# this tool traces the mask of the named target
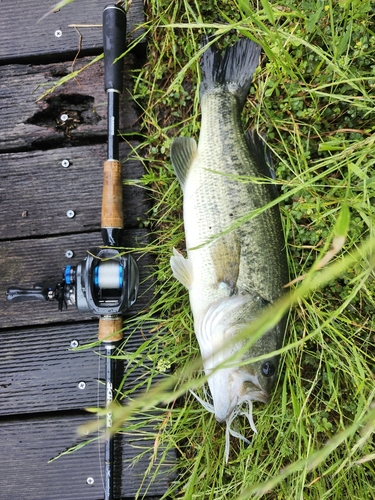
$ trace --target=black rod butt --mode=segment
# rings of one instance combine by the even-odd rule
[[[104,59],[105,81],[105,91],[111,90],[121,93],[123,89],[123,58],[114,63],[114,61],[124,53],[126,48],[126,14],[124,9],[118,5],[110,4],[105,7],[103,13],[103,39]]]

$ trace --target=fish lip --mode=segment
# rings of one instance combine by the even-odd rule
[[[243,401],[247,401],[249,400],[261,402],[267,404],[270,399],[270,394],[264,389],[260,386],[258,380],[253,380],[253,381],[245,383],[247,387],[244,396],[240,399]]]
[[[257,386],[254,386],[244,394],[241,398],[237,399],[236,403],[231,405],[226,415],[224,416],[218,416],[216,411],[215,414],[215,419],[220,423],[225,423],[228,419],[235,409],[241,407],[243,403],[253,401],[261,402],[267,404],[269,403],[270,397],[269,393]]]
[[[266,404],[269,402],[270,396],[266,391],[259,388],[258,390],[253,390],[245,395],[237,401],[237,403],[230,407],[230,409],[225,417],[220,417],[215,414],[215,419],[220,423],[224,423],[228,421],[228,419],[235,409],[239,407],[244,403],[248,401],[256,401],[261,402]]]
[[[252,400],[261,402],[266,404],[269,403],[270,397],[270,396],[266,391],[259,389],[261,390],[253,391],[251,393],[251,398]]]

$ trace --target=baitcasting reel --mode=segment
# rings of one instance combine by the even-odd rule
[[[110,316],[121,315],[136,301],[139,283],[139,274],[138,267],[134,259],[129,255],[121,256],[117,250],[110,248],[96,248],[90,250],[85,258],[75,266],[67,266],[63,271],[63,280],[52,287],[47,285],[34,285],[34,289],[25,289],[12,287],[7,290],[7,301],[18,302],[30,300],[37,300],[46,301],[57,300],[60,311],[70,305],[75,305],[81,313],[91,313],[102,316],[112,315]]]

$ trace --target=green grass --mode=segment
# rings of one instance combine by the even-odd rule
[[[119,421],[133,412],[166,404],[160,428],[154,428],[161,456],[169,447],[179,450],[178,477],[168,494],[171,498],[202,499],[246,499],[256,497],[271,499],[375,499],[374,446],[372,433],[375,425],[373,405],[375,371],[373,242],[374,200],[374,162],[375,10],[370,1],[301,2],[284,0],[275,4],[264,0],[260,2],[207,0],[169,2],[162,0],[148,3],[148,55],[145,67],[134,73],[134,96],[142,110],[144,142],[137,154],[148,170],[142,181],[154,202],[146,224],[153,228],[157,243],[148,249],[156,255],[156,298],[143,320],[158,316],[156,336],[143,347],[141,357],[155,356],[149,380],[165,366],[172,366],[175,372],[149,392],[149,399],[137,400],[119,414]],[[180,135],[198,137],[200,120],[199,99],[199,54],[202,33],[216,33],[223,47],[239,36],[250,36],[263,46],[262,64],[256,74],[243,116],[245,128],[253,127],[265,134],[273,155],[281,191],[280,202],[286,238],[291,279],[308,275],[291,286],[291,308],[277,386],[269,406],[255,404],[254,415],[258,434],[253,436],[245,421],[238,423],[253,441],[248,447],[232,438],[229,464],[224,461],[225,434],[222,426],[185,391],[190,387],[199,387],[202,382],[198,346],[194,337],[187,293],[172,277],[168,262],[173,246],[184,250],[181,192],[172,170],[168,152],[173,138]],[[337,248],[332,260],[318,272],[313,269],[327,252],[335,236],[346,236],[343,248]],[[137,319],[133,327],[138,328],[142,319]],[[266,320],[259,332],[270,325]]]
[[[178,449],[177,478],[164,498],[236,500],[262,497],[268,499],[375,499],[374,448],[375,344],[374,295],[375,137],[375,5],[369,0],[304,1],[290,0],[250,2],[243,0],[149,0],[147,7],[148,56],[143,68],[134,72],[134,97],[142,112],[143,145],[132,154],[143,162],[147,171],[140,183],[149,193],[154,205],[143,225],[151,227],[156,242],[142,250],[155,254],[155,300],[148,310],[131,322],[136,330],[152,321],[154,333],[135,354],[122,349],[130,370],[142,362],[146,374],[137,387],[148,392],[146,398],[124,393],[131,403],[114,413],[121,431],[130,430],[139,411],[153,425],[149,447],[155,460],[166,460],[168,450]],[[273,155],[281,194],[279,199],[284,225],[291,279],[306,276],[292,285],[289,299],[276,306],[275,319],[290,305],[288,329],[282,353],[278,382],[269,405],[254,404],[254,418],[258,432],[255,437],[244,420],[238,424],[252,441],[250,447],[232,438],[228,465],[224,461],[225,430],[187,391],[192,387],[200,393],[203,380],[198,346],[194,335],[187,293],[173,278],[168,262],[174,246],[184,251],[181,191],[171,167],[169,152],[172,139],[180,135],[198,137],[200,121],[199,96],[199,67],[200,41],[203,33],[215,33],[223,47],[240,36],[249,36],[262,44],[263,54],[243,114],[245,129],[253,127],[265,134]],[[331,261],[319,271],[317,265],[340,235],[345,237],[344,245],[338,245]],[[263,318],[257,334],[272,324]],[[158,374],[165,374],[163,381],[150,386]],[[244,335],[254,333],[252,326]],[[156,418],[155,408],[162,409]]]

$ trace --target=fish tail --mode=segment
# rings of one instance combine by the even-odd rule
[[[200,63],[202,75],[202,80],[200,88],[200,98],[202,99],[206,93],[214,92],[218,87],[225,88],[229,92],[235,95],[242,109],[249,91],[251,83],[253,78],[253,74],[259,63],[261,48],[258,44],[248,38],[242,38],[233,45],[227,48],[222,56],[214,44],[210,45],[203,54]],[[205,45],[209,42],[209,37],[205,37],[202,44]]]

